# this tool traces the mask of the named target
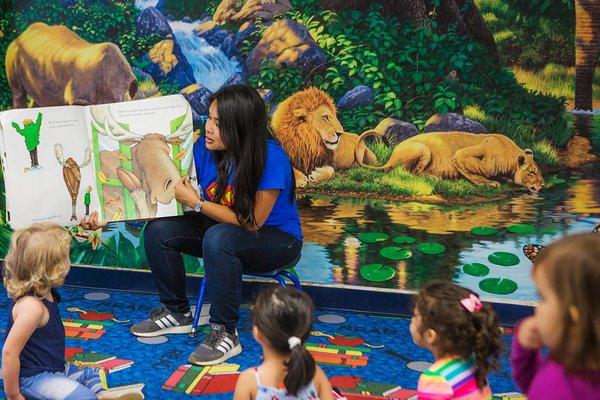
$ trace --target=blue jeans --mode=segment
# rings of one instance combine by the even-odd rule
[[[293,236],[272,226],[264,226],[256,232],[252,232],[239,226],[218,222],[202,214],[190,212],[180,216],[151,220],[146,226],[144,236],[145,251],[159,293],[160,301],[173,312],[187,313],[190,309],[186,294],[185,271],[181,253],[203,258],[205,275],[208,280],[207,293],[211,300],[210,322],[223,325],[230,331],[234,330],[239,318],[238,310],[241,299],[242,274],[250,272],[265,272],[290,265],[300,257],[302,242]]]
[[[103,390],[100,383],[99,370],[95,368],[86,368],[80,369],[73,365],[67,364],[64,372],[58,372],[54,373],[46,372],[29,377],[24,377],[20,378],[20,389],[23,396],[28,400],[86,400],[98,399],[97,394]]]

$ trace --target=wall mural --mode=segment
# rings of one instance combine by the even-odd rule
[[[195,128],[201,135],[210,95],[223,86],[246,81],[259,89],[269,109],[273,131],[293,161],[305,238],[302,260],[295,270],[304,281],[415,290],[431,279],[450,279],[494,298],[529,301],[537,298],[530,277],[531,258],[538,247],[568,233],[593,230],[600,222],[600,70],[596,69],[600,39],[600,3],[592,1],[442,0],[78,0],[1,1],[0,54],[7,68],[0,70],[0,109],[72,104],[87,105],[182,93],[191,105]],[[71,259],[75,264],[147,269],[142,243],[143,223],[113,224],[100,236],[77,233]],[[0,224],[0,252],[5,255],[12,230]],[[201,260],[186,258],[187,272],[202,273]],[[5,209],[5,196],[0,197],[0,208]]]

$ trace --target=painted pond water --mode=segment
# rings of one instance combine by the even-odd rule
[[[571,233],[592,230],[600,221],[600,164],[594,164],[577,170],[555,173],[547,177],[548,187],[537,196],[521,193],[503,201],[467,206],[440,206],[413,202],[393,203],[382,200],[369,200],[309,195],[300,203],[305,239],[303,257],[297,269],[301,278],[308,281],[403,289],[417,289],[426,282],[435,279],[450,279],[485,294],[481,287],[499,293],[486,293],[487,297],[523,300],[532,300],[537,297],[530,276],[531,263],[521,250],[525,244],[546,244],[557,238]],[[361,268],[366,267],[371,270],[368,274],[361,274]],[[500,278],[501,282],[486,280],[495,278]],[[384,280],[393,271],[393,276]]]

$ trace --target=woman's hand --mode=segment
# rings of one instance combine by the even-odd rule
[[[200,199],[200,198],[196,190],[192,185],[190,181],[190,178],[186,176],[181,178],[174,188],[175,196],[176,200],[180,203],[188,206],[189,207],[194,207]]]
[[[80,221],[80,223],[81,227],[87,230],[95,230],[103,228],[107,225],[107,222],[99,222],[98,219],[98,213],[97,211],[93,211],[90,216],[86,217],[85,215]]]

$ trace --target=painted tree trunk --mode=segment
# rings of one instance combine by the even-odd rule
[[[593,77],[598,57],[600,45],[600,0],[575,0],[576,32],[576,49],[575,105],[575,109],[592,110],[592,87]]]

